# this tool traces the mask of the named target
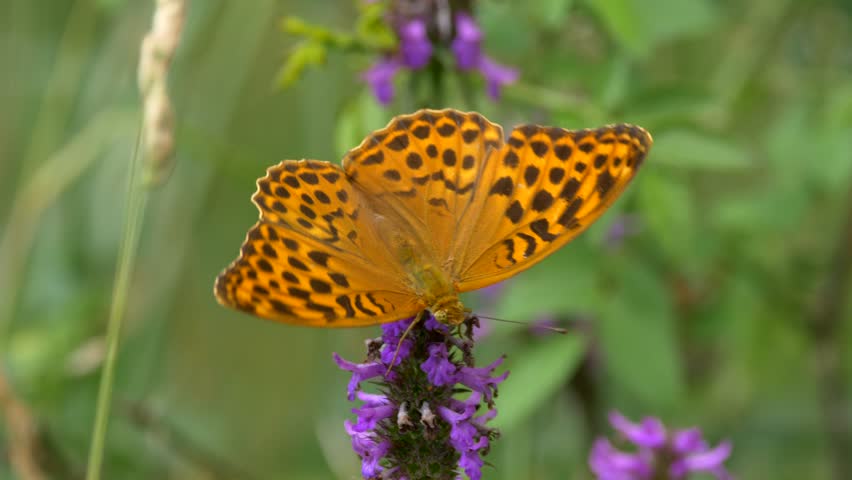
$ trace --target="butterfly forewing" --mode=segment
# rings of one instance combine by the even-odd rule
[[[465,245],[458,278],[459,291],[477,289],[507,278],[533,265],[581,233],[611,205],[634,176],[652,143],[650,135],[639,127],[621,124],[592,130],[572,131],[556,128],[527,125],[516,128],[500,151],[490,158],[480,179],[488,187],[479,189],[472,205],[482,207],[482,212],[471,214],[471,221],[477,222],[476,233]]]
[[[404,228],[428,256],[428,260],[443,264],[455,253],[458,238],[469,235],[460,221],[468,210],[483,210],[472,203],[488,152],[497,150],[502,144],[502,129],[476,113],[464,113],[453,110],[423,110],[414,114],[395,117],[386,128],[373,133],[358,147],[349,152],[343,161],[344,168],[359,188],[394,211],[405,220]]]
[[[239,258],[220,275],[216,282],[215,293],[221,303],[273,320],[315,326],[339,327],[369,325],[413,315],[423,307],[402,281],[404,275],[399,264],[384,254],[386,247],[370,211],[340,168],[326,162],[308,161],[286,161],[269,169],[267,176],[258,180],[258,190],[253,199],[260,211],[260,220],[248,233]]]

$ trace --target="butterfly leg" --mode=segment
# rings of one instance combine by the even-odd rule
[[[398,342],[392,359],[385,374],[386,378],[391,371],[397,359],[403,342],[407,337],[415,326],[420,323],[426,314],[427,310],[421,310],[416,316],[412,322],[407,328],[401,336]]]

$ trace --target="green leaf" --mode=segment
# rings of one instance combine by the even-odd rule
[[[585,339],[576,335],[554,335],[519,352],[513,361],[506,361],[511,372],[509,378],[500,386],[498,404],[501,411],[493,423],[500,428],[509,429],[526,419],[564,384],[579,364],[585,350]]]
[[[381,50],[389,50],[395,48],[397,42],[397,38],[386,20],[386,9],[382,1],[377,3],[364,6],[355,26],[356,36],[362,44],[371,48]]]
[[[637,176],[638,184],[634,188],[642,219],[653,237],[654,242],[669,256],[680,262],[689,262],[694,260],[693,248],[697,216],[695,212],[693,194],[682,180],[673,176],[663,176],[657,171],[649,169]]]
[[[668,293],[660,277],[654,274],[643,265],[628,265],[619,272],[622,288],[602,307],[599,326],[601,346],[604,353],[607,369],[617,383],[650,407],[663,409],[675,405],[682,395],[684,390],[674,327],[674,315]]]
[[[523,273],[523,278],[519,280],[510,280],[496,310],[500,317],[521,321],[534,319],[538,316],[548,314],[573,314],[590,310],[596,297],[594,286],[597,277],[594,251],[582,240],[578,240],[559,250],[542,262]]]
[[[720,171],[741,169],[751,167],[751,162],[747,153],[738,146],[730,142],[699,132],[688,130],[672,130],[663,132],[654,137],[654,145],[651,152],[651,159],[655,164],[676,166],[682,168],[713,170]]]
[[[357,146],[368,134],[385,126],[388,121],[388,115],[366,90],[360,94],[348,103],[339,115],[335,132],[335,145],[338,156],[342,157],[351,149]]]
[[[323,65],[327,59],[327,54],[325,46],[315,41],[306,41],[294,47],[278,74],[278,83],[281,88],[286,88],[292,85],[300,79],[306,68],[310,66],[316,66]]]
[[[548,28],[562,28],[566,21],[571,8],[575,0],[540,0],[535,2],[529,2],[527,5],[534,19],[540,24]]]
[[[635,7],[634,11],[637,16],[636,21],[641,23],[650,40],[652,46],[683,35],[698,35],[704,33],[714,26],[718,18],[717,12],[711,3],[706,0],[633,0]],[[662,16],[659,12],[665,12]]]
[[[623,49],[635,56],[644,56],[649,53],[651,45],[642,23],[638,21],[636,12],[637,8],[632,0],[586,0],[586,4],[594,11],[609,33]]]

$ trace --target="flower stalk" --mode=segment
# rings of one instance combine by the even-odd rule
[[[335,353],[334,360],[340,368],[352,374],[347,393],[350,401],[358,400],[361,404],[352,410],[357,420],[346,420],[343,425],[362,464],[363,479],[453,479],[466,477],[472,480],[481,480],[485,456],[499,432],[486,424],[497,415],[494,403],[498,385],[506,379],[508,372],[498,375],[494,373],[503,361],[502,357],[485,367],[474,367],[472,332],[477,321],[474,316],[458,327],[452,328],[437,321],[430,315],[424,322],[409,319],[384,325],[381,339],[367,340],[367,360],[362,363],[348,362]],[[376,385],[376,393],[365,391],[362,386],[368,382]]]

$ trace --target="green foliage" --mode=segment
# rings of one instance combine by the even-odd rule
[[[497,301],[479,300],[476,311],[521,322],[553,317],[569,330],[568,336],[532,336],[524,326],[497,324],[477,346],[479,359],[506,353],[510,373],[496,401],[504,431],[485,478],[589,478],[584,463],[592,437],[605,431],[604,413],[615,407],[635,416],[658,415],[674,426],[702,425],[711,440],[733,439],[732,469],[740,479],[828,478],[838,462],[831,425],[849,425],[826,414],[826,397],[848,419],[852,373],[852,290],[825,296],[838,269],[852,181],[852,13],[847,2],[715,2],[708,0],[543,0],[532,2],[483,1],[475,3],[488,54],[522,72],[497,103],[488,100],[481,84],[443,71],[443,100],[427,106],[478,110],[505,127],[528,121],[579,128],[614,122],[635,122],[652,132],[656,143],[636,179],[611,211],[572,244],[508,282]],[[429,84],[398,88],[396,106],[383,110],[364,86],[357,73],[397,41],[384,20],[385,3],[343,2],[333,10],[322,2],[231,1],[191,2],[186,32],[169,76],[178,124],[174,175],[148,201],[116,375],[115,400],[106,449],[104,478],[355,478],[359,469],[342,430],[346,376],[334,369],[330,351],[352,359],[376,329],[320,331],[265,322],[218,307],[211,294],[213,278],[233,257],[257,214],[249,199],[266,167],[286,157],[337,160],[366,134],[420,101]],[[5,78],[0,129],[0,365],[43,429],[50,478],[79,478],[86,460],[100,368],[99,340],[104,331],[125,209],[125,181],[138,107],[134,73],[139,36],[149,25],[150,2],[78,1],[59,7],[49,0],[11,0],[12,15],[0,16],[0,33],[16,47],[0,51]],[[832,302],[844,303],[842,316],[828,321],[828,334],[814,327],[815,311]],[[637,223],[620,242],[610,237],[627,217]],[[0,419],[0,453],[8,452],[7,425]],[[0,480],[15,478],[6,462],[0,460]],[[278,69],[285,91],[269,89]]]
[[[396,45],[396,39],[391,29],[384,20],[386,6],[381,2],[363,5],[360,14],[355,20],[354,33],[346,33],[330,29],[324,26],[309,23],[299,17],[287,16],[281,22],[281,30],[290,35],[304,39],[291,49],[278,74],[278,85],[283,88],[290,87],[301,78],[309,67],[317,67],[325,65],[330,51],[379,53],[392,50]]]
[[[513,364],[511,375],[513,381],[504,383],[500,390],[499,405],[501,414],[493,421],[496,427],[512,430],[527,419],[561,387],[578,367],[585,349],[581,338],[576,336],[556,336],[526,348],[520,348],[512,354],[518,358]]]

